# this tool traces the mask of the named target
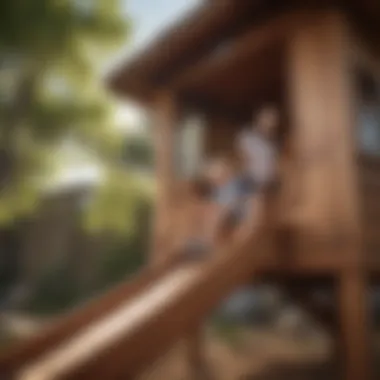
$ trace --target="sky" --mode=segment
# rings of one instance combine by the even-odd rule
[[[168,24],[176,20],[179,16],[195,6],[197,4],[201,2],[201,0],[125,0],[124,8],[126,13],[130,15],[135,25],[134,37],[132,43],[135,47],[140,46],[152,38],[157,32]]]

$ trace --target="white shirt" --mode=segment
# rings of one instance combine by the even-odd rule
[[[275,147],[272,142],[257,132],[245,130],[238,137],[238,148],[247,159],[248,163],[246,168],[254,180],[265,184],[273,180],[276,174],[276,169],[277,153]]]

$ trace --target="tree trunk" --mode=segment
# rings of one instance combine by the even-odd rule
[[[41,69],[37,71],[33,69],[27,71],[24,75],[16,92],[13,102],[7,110],[5,114],[5,118],[2,124],[0,132],[0,198],[11,192],[12,185],[17,181],[22,181],[22,174],[20,170],[20,166],[18,153],[17,140],[18,136],[23,123],[27,118],[33,103],[34,94]],[[19,278],[19,283],[12,287],[10,293],[6,297],[9,301],[9,306],[13,307],[13,299],[19,298],[18,296],[14,297],[15,293],[20,293],[19,289],[24,289],[24,278]]]

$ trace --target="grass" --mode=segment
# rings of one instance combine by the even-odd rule
[[[238,351],[243,347],[245,340],[245,326],[232,322],[231,322],[219,317],[215,317],[211,323],[211,331],[213,336],[217,339],[231,348]]]

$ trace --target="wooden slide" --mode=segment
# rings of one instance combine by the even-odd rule
[[[266,223],[257,223],[255,231],[249,239],[237,239],[214,253],[211,258],[197,263],[166,263],[157,268],[148,269],[129,283],[121,286],[101,298],[90,303],[50,328],[43,334],[15,348],[0,358],[0,373],[11,379],[30,380],[85,379],[125,379],[132,378],[165,352],[179,339],[195,329],[210,312],[235,288],[250,279],[254,272],[254,248],[263,236]]]

